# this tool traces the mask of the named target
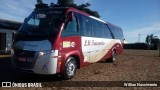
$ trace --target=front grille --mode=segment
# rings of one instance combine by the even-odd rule
[[[33,58],[35,54],[35,51],[30,51],[24,50],[16,49],[14,50],[15,56],[22,57],[26,57]]]
[[[16,60],[16,66],[23,68],[32,69],[32,63],[30,62],[23,62]]]
[[[37,52],[33,51],[29,51],[25,50],[16,49],[14,50],[15,56],[14,54],[14,59],[16,66],[21,68],[32,69],[34,65],[35,61],[35,53]],[[19,58],[23,58],[26,60],[24,61],[20,61]]]

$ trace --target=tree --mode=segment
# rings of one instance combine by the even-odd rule
[[[58,4],[61,6],[69,6],[73,4],[74,4],[74,0],[58,0]]]
[[[41,0],[37,0],[37,4],[35,5],[35,9],[33,10],[38,10],[46,8],[48,8],[48,4],[43,3],[43,1]]]
[[[87,3],[85,4],[83,4],[79,5],[79,8],[83,9],[89,6],[91,6],[91,4]]]
[[[158,37],[156,36],[153,35],[155,34],[150,34],[152,35],[147,35],[146,40],[146,44],[147,42],[148,49],[158,49],[158,46],[159,42],[160,42]]]
[[[150,39],[149,35],[147,35],[145,43],[146,42],[148,45],[149,43],[149,37]]]
[[[88,7],[92,5],[89,3],[85,3],[87,4],[82,4],[76,7],[78,9],[85,12],[98,18],[100,18],[100,16],[98,12],[96,11],[90,10]]]
[[[98,12],[96,11],[90,10],[88,7],[92,5],[88,3],[79,5],[79,6],[75,4],[74,5],[74,0],[58,0],[58,3],[57,4],[51,3],[50,7],[52,8],[53,7],[73,7],[78,9],[89,14],[94,16],[98,18],[100,18],[100,16]],[[36,7],[35,10],[37,10],[47,8],[49,7],[48,4],[43,3],[42,0],[37,0],[37,4],[34,6]]]
[[[37,4],[42,4],[44,2],[41,0],[37,0]]]
[[[62,7],[74,7],[89,14],[94,16],[98,18],[100,18],[100,16],[98,12],[97,11],[93,11],[86,7],[88,7],[92,5],[88,3],[84,4],[82,4],[78,6],[75,4],[74,5],[74,0],[58,0],[58,5]]]

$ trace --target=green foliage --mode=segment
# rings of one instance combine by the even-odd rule
[[[87,3],[86,4],[82,4],[76,7],[78,9],[85,12],[98,18],[100,18],[100,16],[98,12],[97,11],[93,11],[86,7],[91,6],[91,4]]]
[[[58,0],[58,4],[61,6],[69,6],[73,4],[74,4],[74,0]]]
[[[78,6],[75,4],[74,5],[74,0],[58,0],[58,5],[61,7],[74,7],[89,14],[94,16],[98,18],[100,18],[100,16],[98,12],[97,11],[93,11],[86,7],[91,6],[91,4],[87,3],[86,4],[82,4]]]
[[[158,46],[159,42],[160,44],[160,39],[156,36],[153,35],[155,34],[150,34],[152,35],[147,35],[146,40],[147,46],[148,44],[148,49],[155,47],[153,46]]]
[[[88,8],[88,7],[92,5],[88,3],[79,5],[74,4],[74,0],[58,0],[58,3],[57,4],[51,3],[50,7],[73,7],[78,9],[89,14],[98,18],[100,18],[100,16],[98,12],[97,11],[93,11]],[[36,7],[35,10],[37,10],[44,9],[49,7],[48,4],[43,3],[42,0],[37,0],[37,4],[34,6]]]

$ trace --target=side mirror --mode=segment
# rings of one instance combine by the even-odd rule
[[[72,21],[73,21],[74,17],[74,16],[73,12],[69,12],[67,16],[69,22]]]

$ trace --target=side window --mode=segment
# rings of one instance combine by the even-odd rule
[[[95,33],[95,37],[99,37],[100,35],[99,36],[100,31],[99,33],[99,27],[98,29],[99,26],[97,21],[95,20],[94,19],[94,24],[95,30],[94,28]]]
[[[40,21],[38,20],[40,19],[36,19],[32,18],[27,22],[27,24],[35,26],[38,26]]]
[[[73,21],[67,22],[65,23],[65,27],[62,32],[61,35],[63,37],[76,36],[80,35],[79,34],[79,32],[78,27],[79,29],[78,22],[78,18],[75,16],[74,15]]]
[[[67,24],[66,31],[69,31],[78,32],[78,28],[77,19],[74,15],[74,17],[73,21],[65,23]]]
[[[90,19],[87,17],[86,16],[85,23],[86,27],[86,31],[85,35],[89,37],[91,37],[91,27],[90,29],[91,24],[90,26],[91,22]]]
[[[114,30],[114,27],[110,25],[108,25],[108,27],[113,38],[114,40],[116,38]]]
[[[80,35],[83,36],[87,35],[86,34],[86,27],[85,20],[86,20],[85,16],[84,16],[80,14],[78,14],[79,26]]]
[[[106,26],[108,25],[104,25],[105,30],[104,30],[106,34],[105,38],[110,38],[111,40],[112,36],[111,33],[108,27]]]

